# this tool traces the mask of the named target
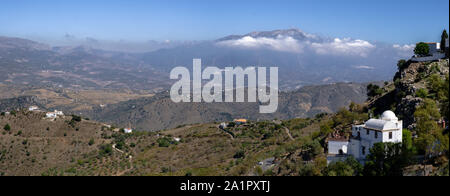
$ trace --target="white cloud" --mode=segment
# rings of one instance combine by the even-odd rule
[[[219,42],[218,45],[230,47],[235,47],[257,49],[265,48],[277,51],[289,52],[298,53],[303,53],[307,49],[311,49],[314,53],[322,55],[333,55],[352,56],[356,56],[367,57],[372,49],[376,48],[376,46],[367,41],[361,40],[355,40],[348,38],[341,39],[337,38],[331,41],[319,42],[313,41],[317,36],[310,34],[306,36],[310,39],[306,41],[301,41],[297,40],[292,37],[288,36],[282,36],[280,35],[275,38],[261,37],[256,38],[251,36],[246,36],[239,39],[233,40],[228,40]]]
[[[410,56],[413,55],[414,47],[415,49],[415,44],[408,45],[406,44],[404,45],[394,44],[392,47],[397,53],[400,57],[401,58],[405,58]]]
[[[376,46],[367,41],[361,40],[353,40],[349,38],[339,39],[340,38],[335,38],[332,42],[318,43],[312,43],[311,45],[315,52],[319,54],[343,55],[345,55],[367,57],[372,49],[376,48]]]
[[[359,66],[354,66],[354,68],[359,69],[366,69],[371,70],[376,69],[374,67],[363,65]]]
[[[220,42],[217,44],[232,47],[238,47],[258,49],[261,48],[266,48],[278,51],[288,52],[292,52],[301,53],[303,50],[303,46],[295,39],[291,37],[279,36],[277,38],[273,38],[261,37],[255,38],[250,36],[246,36],[242,38],[235,40],[228,40]]]
[[[393,48],[396,49],[407,52],[411,51],[412,52],[414,50],[415,46],[414,44],[408,45],[406,45],[406,44],[402,46],[397,44],[395,44],[394,43]]]

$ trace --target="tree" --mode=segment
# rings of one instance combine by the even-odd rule
[[[397,64],[398,70],[402,70],[406,68],[407,62],[406,60],[402,59],[400,60],[399,60]]]
[[[446,30],[444,29],[442,34],[441,37],[441,43],[440,47],[441,45],[441,50],[445,50],[446,46],[446,39],[448,39],[448,35]]]
[[[11,130],[11,126],[8,124],[7,123],[4,127],[5,132],[6,131],[10,131]]]
[[[338,161],[340,162],[334,162],[329,165],[327,169],[327,175],[330,176],[352,176],[354,175],[354,171],[352,167],[349,165],[343,162]]]
[[[414,48],[414,53],[417,55],[424,56],[428,55],[430,51],[430,49],[428,45],[429,44],[423,43],[425,42],[421,42],[417,44],[415,50]]]
[[[106,144],[101,146],[100,147],[99,154],[102,158],[104,156],[108,156],[112,155],[113,149],[111,144]]]
[[[328,176],[360,176],[362,175],[363,167],[354,157],[350,156],[345,161],[333,162],[329,164],[324,173]]]
[[[367,87],[367,93],[368,97],[373,97],[381,95],[383,93],[383,89],[378,86],[379,85],[369,84]]]
[[[403,176],[403,168],[409,165],[411,159],[413,155],[411,151],[405,148],[405,146],[400,143],[377,143],[370,149],[370,153],[367,157],[367,161],[364,167],[364,176]]]
[[[402,134],[402,142],[406,149],[407,149],[411,150],[413,147],[412,135],[411,131],[407,130],[408,129],[403,129]]]
[[[233,157],[233,158],[237,159],[246,157],[245,156],[245,152],[242,150],[238,150],[240,151],[237,151]]]
[[[449,113],[449,76],[447,73],[446,79],[444,83],[444,85],[442,89],[442,93],[441,93],[443,96],[441,100],[441,114],[447,121],[448,119],[450,114]]]
[[[72,121],[79,122],[81,122],[82,118],[81,117],[76,115],[72,115]]]
[[[420,90],[416,91],[416,96],[424,99],[424,98],[428,97],[428,91],[425,89],[418,89]]]
[[[88,145],[91,146],[95,143],[94,139],[93,138],[89,140]]]
[[[435,101],[431,99],[425,99],[425,100],[422,106],[421,106],[415,111],[414,116],[416,120],[417,126],[416,125],[416,130],[419,136],[426,134],[430,134],[433,130],[439,129],[438,128],[437,122],[441,116]]]
[[[159,138],[157,141],[159,147],[169,147],[171,143],[171,141],[167,138],[163,137],[165,138]]]

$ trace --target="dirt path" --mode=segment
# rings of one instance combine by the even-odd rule
[[[131,155],[127,154],[123,151],[119,149],[116,148],[116,144],[114,144],[113,143],[112,148],[121,153],[126,155],[127,157],[128,155],[128,159],[131,167],[123,171],[117,173],[116,176],[122,176],[133,169],[134,169],[133,165],[132,160],[133,157]]]
[[[294,141],[295,140],[292,136],[289,129],[286,127],[284,127],[285,130],[287,134],[290,139],[290,140]]]
[[[230,137],[233,141],[235,139],[233,135],[231,134],[226,130],[220,127],[220,125],[218,125],[217,128],[230,136]]]

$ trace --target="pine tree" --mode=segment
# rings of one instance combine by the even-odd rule
[[[448,39],[448,35],[446,30],[444,28],[444,30],[441,36],[441,50],[445,50],[446,46],[447,48],[446,43],[446,39]]]

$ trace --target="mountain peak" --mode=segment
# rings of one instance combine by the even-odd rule
[[[268,31],[256,31],[243,35],[232,35],[216,40],[219,41],[236,40],[245,37],[249,37],[258,38],[262,37],[269,38],[277,38],[281,36],[286,37],[291,37],[297,40],[314,39],[318,39],[319,37],[315,35],[306,33],[300,29],[296,28],[293,28],[289,29],[283,29]]]

